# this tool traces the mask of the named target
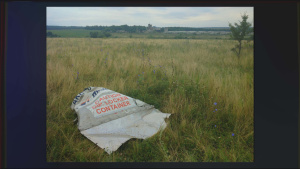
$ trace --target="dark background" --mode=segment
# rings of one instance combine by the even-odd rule
[[[194,167],[198,168],[221,167],[240,168],[244,167],[259,168],[265,167],[276,168],[297,168],[298,162],[298,135],[299,89],[299,68],[297,36],[297,4],[293,3],[242,3],[238,4],[230,3],[205,3],[201,1],[197,3],[172,3],[148,4],[139,2],[134,4],[124,3],[81,3],[74,3],[17,2],[7,2],[7,54],[5,67],[6,105],[6,129],[3,133],[6,133],[6,167],[18,168],[23,167],[29,168],[36,167],[42,168],[47,167],[140,167]],[[255,162],[251,163],[46,163],[46,156],[46,6],[125,6],[143,6],[147,5],[156,6],[254,6],[254,47],[254,84],[255,144]]]

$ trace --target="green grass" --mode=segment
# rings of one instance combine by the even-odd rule
[[[227,40],[150,39],[128,38],[97,39],[83,38],[47,38],[47,162],[54,162],[66,161],[79,162],[253,162],[254,126],[253,116],[254,112],[253,65],[253,42],[244,42],[240,60],[229,50],[235,45],[235,41]],[[69,108],[75,96],[85,88],[90,86],[104,87],[141,100],[154,106],[163,112],[172,114],[166,121],[168,125],[165,130],[146,140],[132,139],[123,144],[119,149],[110,155],[82,135],[73,121],[76,117],[76,113]],[[77,80],[77,71],[79,75]]]
[[[154,32],[152,33],[110,33],[112,34],[111,38],[134,38],[161,39],[230,39],[229,35],[225,35],[209,34],[205,33],[201,34],[193,34],[183,33],[179,34],[169,33],[158,33]],[[72,29],[68,30],[47,30],[47,32],[51,32],[54,34],[58,35],[63,38],[86,38],[90,37],[90,32],[101,32],[100,30],[96,30],[76,29]]]

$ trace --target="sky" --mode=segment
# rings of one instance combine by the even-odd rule
[[[96,25],[100,26],[123,25],[127,24],[127,25],[131,26],[135,25],[146,26],[150,23],[154,26],[161,27],[170,27],[174,26],[183,27],[228,27],[228,23],[233,23],[241,21],[241,15],[245,13],[249,16],[248,20],[254,27],[254,20],[253,7],[47,7],[47,25],[64,26],[92,26]]]

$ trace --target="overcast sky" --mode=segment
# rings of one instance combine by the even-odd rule
[[[47,7],[47,25],[66,26],[91,26],[95,25],[108,26],[115,25],[117,26],[126,24],[130,26],[136,25],[147,26],[149,22],[152,26],[162,27],[169,27],[173,26],[188,27],[228,27],[228,23],[232,23],[241,21],[241,14],[245,13],[249,16],[248,21],[253,25],[253,7]]]

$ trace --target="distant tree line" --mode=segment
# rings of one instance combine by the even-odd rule
[[[102,38],[109,37],[112,35],[108,32],[90,32],[90,37],[93,38]]]
[[[144,26],[132,26],[124,25],[118,26],[112,25],[114,26],[86,26],[85,29],[90,30],[100,30],[106,32],[113,32],[111,33],[126,31],[124,32],[134,33],[138,32],[142,32],[146,30],[146,27]]]
[[[47,26],[47,30],[57,30],[76,29],[96,30],[97,30],[105,32],[116,33],[114,32],[119,32],[136,33],[141,32],[141,33],[147,30],[147,27],[145,26],[139,26],[133,25],[135,26],[129,26],[125,24],[126,25],[114,26],[116,25],[110,26],[96,26],[98,25],[92,26],[84,26],[86,27],[80,26]],[[168,31],[230,31],[230,27],[206,27],[202,28],[186,27],[168,27]],[[164,32],[164,30],[162,27],[160,30],[156,30],[156,32]]]
[[[230,28],[228,27],[215,27],[201,28],[185,27],[168,27],[168,31],[230,31]]]
[[[47,26],[47,30],[59,30],[74,29],[83,29],[86,27],[78,26]]]
[[[49,37],[61,37],[59,35],[55,34],[54,34],[51,32],[47,32],[46,36]]]

